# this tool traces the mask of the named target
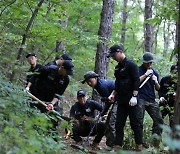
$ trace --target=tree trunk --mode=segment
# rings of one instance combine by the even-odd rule
[[[145,51],[148,52],[152,52],[153,42],[153,28],[152,24],[148,24],[147,21],[147,20],[152,18],[152,0],[145,0],[145,17],[144,32],[144,37],[145,45],[144,43]]]
[[[177,35],[176,39],[177,37],[176,45],[178,52],[178,77],[177,92],[177,99],[175,104],[174,115],[174,121],[175,125],[179,125],[180,123],[180,63],[179,65],[180,61],[180,11],[179,12],[179,16],[177,24],[176,33],[177,33],[176,37]],[[179,10],[180,8],[180,2],[178,8],[179,6]]]
[[[126,27],[127,13],[127,4],[128,0],[124,0],[124,5],[122,15],[122,30],[121,39],[121,43],[124,47],[125,39]]]
[[[168,22],[166,26],[166,20],[164,22],[163,30],[164,44],[163,56],[166,57],[167,55],[168,50],[169,46],[170,36],[169,29],[170,31],[170,22],[169,24]]]
[[[177,93],[177,97],[174,108],[174,125],[177,126],[175,125],[180,125],[180,63],[179,65],[180,59],[180,1],[177,2],[179,2],[178,4],[179,14],[178,12],[179,17],[178,15],[178,20],[176,28],[176,48],[178,51],[178,77],[177,90],[176,95]],[[174,128],[173,132],[173,137],[179,140],[180,138],[180,136],[177,135],[175,127]],[[180,152],[180,150],[176,150],[176,151],[172,153],[176,154],[179,154]]]
[[[21,58],[24,46],[25,46],[25,43],[30,29],[33,22],[35,18],[38,13],[39,9],[44,1],[45,0],[40,0],[40,1],[32,14],[32,15],[29,21],[24,34],[23,33],[23,37],[21,45],[18,52],[17,58],[17,62],[19,62]],[[15,73],[15,71],[13,71],[10,79],[11,83],[14,79]]]
[[[99,42],[97,45],[97,49],[95,65],[95,71],[100,77],[101,78],[105,79],[107,74],[108,68],[109,58],[108,60],[107,56],[109,52],[108,44],[109,44],[112,34],[112,25],[113,21],[114,7],[114,0],[103,0],[103,5],[101,15],[100,25],[98,33],[99,37]],[[93,93],[93,97],[94,99],[94,95]]]

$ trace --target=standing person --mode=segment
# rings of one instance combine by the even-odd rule
[[[72,129],[73,133],[73,138],[77,143],[81,143],[82,141],[82,136],[85,137],[89,135],[89,133],[91,136],[95,136],[95,138],[93,141],[92,147],[95,149],[98,148],[98,144],[99,144],[103,136],[104,136],[105,124],[102,122],[97,123],[96,126],[95,123],[87,119],[90,119],[95,118],[95,110],[97,110],[101,112],[103,109],[102,105],[101,105],[97,102],[93,100],[87,99],[86,95],[86,91],[82,90],[79,90],[77,93],[77,101],[71,108],[70,113],[70,117],[72,117],[75,121],[79,121],[75,124],[74,124]],[[90,132],[94,125],[95,125],[95,129],[94,127],[93,131],[91,135]]]
[[[115,45],[113,45],[110,49],[110,53],[107,57],[111,57],[118,62],[118,64],[115,68],[115,72],[114,74],[116,79],[115,82],[115,89],[111,94],[109,97],[110,101],[115,101],[116,99],[118,103],[116,119],[116,148],[119,149],[123,146],[124,128],[126,121],[126,120],[129,115],[130,123],[131,127],[134,133],[135,140],[136,146],[136,150],[141,151],[142,149],[142,140],[143,128],[140,117],[141,115],[141,111],[138,105],[138,93],[140,81],[139,80],[138,66],[131,60],[126,57],[124,53],[124,49],[123,46]]]
[[[175,98],[177,86],[177,65],[172,65],[170,71],[170,75],[168,75],[162,78],[160,82],[160,88],[159,92],[160,102],[160,107],[163,119],[168,115],[169,117],[169,124],[172,129],[173,127],[173,118],[174,110]]]
[[[143,111],[143,117],[144,119],[145,110],[147,111],[150,116],[153,120],[152,133],[155,135],[153,136],[161,135],[162,131],[161,127],[160,129],[160,124],[163,124],[163,121],[159,106],[159,105],[155,100],[156,96],[155,95],[155,89],[158,91],[160,88],[159,80],[159,76],[156,70],[151,67],[152,62],[154,62],[154,57],[152,53],[148,52],[144,53],[143,57],[141,60],[143,63],[139,68],[140,82],[142,83],[149,75],[150,77],[150,79],[140,88],[139,93],[139,103]],[[160,144],[156,142],[157,145],[153,145],[158,147],[159,145]]]
[[[88,71],[84,76],[84,80],[82,81],[83,85],[85,82],[91,87],[97,91],[100,95],[101,97],[105,98],[109,99],[108,98],[112,92],[115,88],[115,82],[112,80],[106,80],[100,79],[98,74],[97,74],[93,71]],[[111,110],[108,115],[106,123],[106,129],[105,133],[106,137],[106,145],[110,147],[113,147],[115,143],[115,123],[116,119],[117,103],[115,102]],[[107,112],[110,107],[111,103],[107,102],[105,105],[105,112]]]
[[[35,78],[32,76],[36,76],[40,68],[41,69],[43,66],[39,64],[37,64],[37,55],[34,53],[28,53],[26,56],[27,60],[28,58],[28,62],[30,65],[30,67],[28,72],[32,72],[31,73],[30,75],[27,75],[27,81],[26,90],[29,91],[31,87],[32,83],[32,77]]]

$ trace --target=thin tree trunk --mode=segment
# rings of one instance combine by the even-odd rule
[[[159,25],[157,25],[157,28],[155,32],[154,33],[154,44],[153,42],[154,46],[154,53],[158,52],[157,51],[157,38],[159,30]]]
[[[144,31],[145,49],[146,52],[152,52],[153,42],[153,28],[152,24],[148,24],[147,21],[147,20],[152,18],[152,0],[145,0],[145,20]]]
[[[178,76],[177,91],[177,98],[175,103],[174,112],[174,125],[177,126],[175,125],[180,125],[180,63],[178,66]],[[178,12],[179,17],[178,15],[178,20],[176,28],[176,47],[178,51],[178,64],[180,61],[180,1],[177,2],[179,2],[178,4],[179,14]],[[178,135],[177,135],[175,127],[174,128],[173,133],[173,137],[179,140],[180,138],[180,136]],[[180,154],[180,150],[175,150],[177,151],[173,152],[173,154]]]
[[[170,28],[169,30],[170,26],[170,23],[167,23],[167,28],[166,25],[166,21],[164,21],[163,32],[164,41],[164,45],[163,56],[166,57],[167,55],[167,53],[169,46],[170,37],[169,34],[170,36],[169,32]]]
[[[24,48],[27,37],[32,24],[35,19],[35,18],[38,13],[39,9],[44,1],[45,0],[41,0],[38,4],[33,13],[32,14],[32,15],[29,21],[24,34],[23,33],[23,37],[21,45],[19,49],[17,57],[17,61],[20,61],[22,55],[23,49]],[[15,75],[15,71],[13,71],[10,79],[11,83],[13,80]]]
[[[122,30],[121,39],[121,43],[124,47],[125,39],[126,27],[127,13],[127,4],[128,0],[124,0],[124,5],[122,15]]]
[[[180,59],[180,12],[179,10],[179,15],[178,22],[176,28],[177,26],[176,31],[177,35],[176,39],[177,37],[176,41],[177,39],[176,43],[176,47],[178,51],[178,77],[177,92],[177,99],[175,104],[174,115],[174,121],[175,125],[179,125],[180,123],[180,63],[179,65]],[[179,7],[180,10],[180,2],[178,7]]]
[[[114,0],[103,0],[103,5],[101,15],[100,25],[98,33],[99,37],[99,42],[97,45],[96,59],[95,64],[95,71],[100,77],[101,78],[105,79],[107,75],[109,59],[108,60],[107,56],[109,52],[108,44],[109,44],[112,34],[112,25],[113,21],[114,7]],[[93,98],[95,97],[93,93]]]
[[[95,65],[95,72],[99,74],[101,78],[106,78],[106,76],[108,69],[108,64],[109,60],[107,57],[109,50],[108,46],[112,35],[112,25],[113,21],[114,7],[114,0],[103,0],[103,6],[101,14],[101,18],[100,27],[98,32],[99,38],[99,42],[97,45],[97,49]]]

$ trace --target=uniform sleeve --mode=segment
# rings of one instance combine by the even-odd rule
[[[164,86],[165,80],[165,78],[162,78],[160,82],[160,88],[158,92],[160,98],[161,97],[165,97],[166,95],[166,91]]]
[[[75,118],[75,106],[73,105],[70,110],[70,117]]]
[[[97,110],[101,112],[103,110],[103,106],[99,103],[95,101],[93,101],[94,106],[94,110]]]
[[[51,65],[49,66],[43,66],[39,68],[38,72],[43,73],[51,73],[52,71],[56,71],[58,68],[59,67],[55,65]]]
[[[138,66],[133,62],[131,62],[130,65],[130,72],[129,72],[132,79],[134,83],[133,84],[133,92],[134,90],[138,91],[139,89],[140,84],[139,71]]]

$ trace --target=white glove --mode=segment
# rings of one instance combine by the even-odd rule
[[[145,74],[147,76],[151,74],[153,74],[153,70],[152,69],[148,69]]]
[[[132,96],[132,98],[130,100],[129,104],[130,106],[134,106],[137,105],[137,97]]]
[[[163,102],[167,100],[163,97],[160,97],[160,101]]]
[[[28,90],[28,93],[30,88],[28,87],[27,86],[24,90],[24,92],[27,92]]]
[[[152,76],[152,80],[156,83],[158,83],[157,77],[154,75]]]

